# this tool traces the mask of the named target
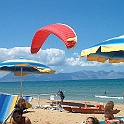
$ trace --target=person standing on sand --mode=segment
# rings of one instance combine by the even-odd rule
[[[61,100],[61,106],[63,103],[63,99],[64,101],[65,96],[63,92],[59,90],[58,95],[60,96]]]

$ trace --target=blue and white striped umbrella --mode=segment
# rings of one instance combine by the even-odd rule
[[[40,63],[40,62],[33,60],[29,60],[21,58],[20,59],[16,59],[4,61],[5,62],[0,63],[0,71],[7,71],[14,72],[14,75],[17,76],[25,76],[32,73],[40,74],[43,73],[55,73],[55,71],[50,69],[51,68],[47,66]],[[22,72],[21,70],[22,68]]]
[[[102,42],[87,49],[83,50],[82,49],[81,56],[82,58],[86,56],[87,57],[87,61],[96,61],[104,63],[104,61],[105,63],[108,59],[109,63],[117,63],[124,62],[124,35],[121,36],[112,38]]]
[[[16,59],[4,61],[1,63],[0,64],[0,71],[5,71],[9,72],[9,71],[14,73],[15,76],[19,76],[21,77],[20,90],[20,95],[22,98],[22,76],[26,76],[26,75],[34,73],[35,74],[45,74],[43,73],[54,74],[55,72],[56,71],[49,69],[51,68],[47,66],[42,64],[41,63],[34,60],[29,60],[21,58],[20,59]]]

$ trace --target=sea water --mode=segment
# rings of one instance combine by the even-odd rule
[[[124,79],[108,79],[104,80],[76,80],[58,81],[23,81],[22,84],[22,92],[24,95],[35,94],[39,95],[42,94],[57,94],[58,91],[61,90],[64,92],[65,96],[65,100],[76,100],[91,101],[106,102],[111,100],[115,102],[115,103],[119,103],[123,104],[124,102],[123,96],[124,88]],[[0,82],[0,92],[4,93],[13,94],[20,94],[20,82]],[[106,91],[106,94],[104,94],[104,91]]]

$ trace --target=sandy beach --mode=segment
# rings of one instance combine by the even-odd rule
[[[24,115],[29,117],[32,123],[33,124],[43,124],[47,121],[48,121],[52,124],[81,124],[82,121],[85,121],[88,116],[93,116],[97,117],[100,121],[104,120],[104,115],[102,114],[89,114],[73,113],[65,111],[60,112],[60,110],[40,109],[42,108],[29,108],[24,114]],[[74,101],[64,100],[65,103],[72,104],[72,103],[75,104],[84,104],[85,102],[90,105],[94,105],[99,104],[98,102],[88,101]],[[115,109],[120,109],[121,111],[117,114],[114,115],[117,116],[124,116],[124,104],[115,104]],[[40,101],[40,105],[44,106],[46,105],[50,105],[51,101],[50,100],[47,100],[43,99],[41,100]],[[33,99],[31,102],[32,105],[35,106],[39,103],[38,102],[36,99]],[[56,103],[56,101],[52,101],[54,103]],[[104,105],[107,103],[103,103]]]

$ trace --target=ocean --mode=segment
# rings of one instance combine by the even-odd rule
[[[91,101],[106,102],[111,100],[117,103],[123,104],[124,102],[123,96],[124,88],[124,79],[107,79],[103,80],[76,80],[58,81],[28,81],[23,81],[22,84],[22,91],[23,95],[31,95],[35,94],[35,96],[42,94],[57,94],[58,91],[61,90],[63,91],[65,96],[65,100],[76,100]],[[0,91],[1,93],[16,94],[20,94],[20,82],[0,82]],[[106,94],[103,93],[106,91]]]

